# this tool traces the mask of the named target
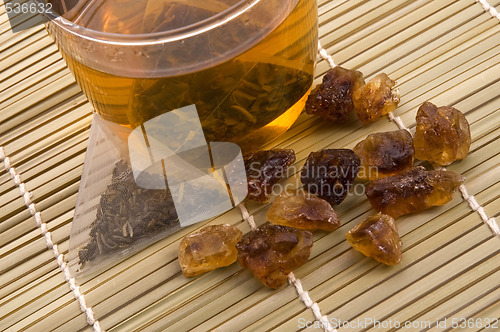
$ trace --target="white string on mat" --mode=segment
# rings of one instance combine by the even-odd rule
[[[485,11],[490,13],[491,15],[499,20],[500,20],[500,13],[492,6],[485,0],[476,0],[476,2],[480,3],[483,7]]]
[[[64,256],[59,251],[57,244],[53,243],[52,237],[50,232],[47,228],[47,224],[42,220],[40,212],[37,211],[35,203],[31,199],[32,195],[30,191],[26,190],[25,184],[22,181],[20,176],[12,166],[9,158],[5,154],[4,148],[0,145],[0,162],[3,162],[5,170],[9,173],[15,184],[19,188],[20,196],[24,198],[24,202],[30,213],[34,217],[36,224],[45,240],[47,248],[52,250],[54,256],[61,271],[64,275],[64,279],[68,284],[75,298],[79,303],[80,309],[86,316],[87,323],[93,327],[94,331],[98,332],[102,331],[99,321],[95,319],[92,308],[87,306],[84,295],[80,291],[80,287],[76,284],[75,280],[71,275],[67,264],[64,260]]]
[[[295,278],[295,277],[292,271],[288,276],[288,282],[295,287],[299,297],[306,306],[312,310],[316,320],[320,322],[322,327],[323,327],[324,331],[331,332],[337,332],[337,330],[332,327],[326,315],[321,315],[321,312],[318,303],[312,301],[309,296],[308,292],[303,290],[300,280]]]
[[[246,207],[243,202],[238,205],[241,211],[243,219],[248,223],[251,229],[251,230],[255,230],[257,227],[257,226],[254,220],[253,215],[250,215]]]
[[[333,59],[322,46],[319,40],[318,41],[318,51],[320,55],[323,59],[327,61],[331,68],[334,68],[336,65],[333,60]]]
[[[295,288],[300,300],[304,303],[306,307],[311,309],[317,321],[321,322],[321,325],[326,332],[337,332],[337,330],[331,326],[327,316],[326,315],[322,315],[318,304],[311,299],[307,291],[304,291],[301,282],[294,275],[291,271],[288,276],[288,282],[295,287]],[[241,211],[243,219],[249,224],[252,230],[256,230],[257,226],[252,215],[250,215],[246,207],[243,202],[238,205]]]
[[[469,194],[464,184],[463,184],[458,187],[465,201],[467,201],[470,208],[474,211],[478,213],[485,224],[489,226],[494,235],[500,236],[500,229],[494,217],[488,218],[488,217],[484,209],[476,200],[474,196]],[[433,168],[438,169],[446,170],[446,168],[441,166],[437,164],[432,164]]]
[[[468,203],[471,209],[479,214],[482,220],[490,227],[492,231],[495,235],[500,236],[500,229],[495,217],[488,218],[485,212],[484,208],[478,203],[473,195],[469,195],[465,185],[462,184],[459,189],[463,197]]]
[[[387,115],[390,121],[391,121],[395,122],[400,129],[404,129],[411,133],[410,131],[404,124],[399,116],[394,116],[392,112],[389,112]]]

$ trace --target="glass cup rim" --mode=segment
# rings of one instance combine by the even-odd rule
[[[105,32],[89,29],[74,23],[61,16],[55,15],[51,12],[44,13],[47,19],[62,29],[78,37],[91,41],[110,45],[131,46],[139,46],[158,45],[178,41],[201,34],[221,26],[230,21],[242,15],[263,0],[241,0],[225,10],[199,22],[171,30],[151,33],[135,34],[122,34]],[[45,2],[42,0],[34,0],[37,2]]]

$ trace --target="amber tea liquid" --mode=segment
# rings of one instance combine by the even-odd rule
[[[78,54],[63,53],[68,65],[96,111],[105,119],[134,128],[148,120],[171,110],[195,104],[207,141],[229,141],[237,143],[245,150],[256,149],[280,135],[292,125],[302,110],[312,83],[317,43],[317,9],[316,0],[300,0],[289,14],[277,27],[261,40],[241,54],[213,66],[171,76],[159,77],[152,75],[138,75],[134,77],[96,70],[82,64],[78,59]],[[203,2],[190,0],[154,2],[156,7],[160,3],[162,8],[155,8],[146,16],[143,8],[137,8],[139,2],[117,0],[101,1],[98,6],[80,13],[76,23],[87,28],[99,31],[124,34],[153,33],[159,30],[174,29],[187,24],[197,22],[214,14],[211,8],[222,10],[227,6],[232,5],[230,0],[209,1]],[[157,66],[175,66],[176,57],[196,57],[203,52],[214,52],[220,44],[237,41],[240,33],[236,28],[209,41],[210,48],[193,46],[183,54],[168,54],[159,58]],[[260,29],[259,23],[243,22],[244,29]],[[124,66],[134,66],[134,63],[128,63]]]

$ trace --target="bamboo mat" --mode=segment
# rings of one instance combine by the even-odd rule
[[[354,251],[345,241],[344,233],[373,212],[364,195],[351,195],[336,210],[342,223],[341,229],[331,233],[315,232],[310,261],[293,273],[315,304],[310,309],[299,298],[295,287],[288,285],[278,290],[265,288],[238,264],[193,278],[183,278],[176,257],[181,237],[204,225],[194,225],[152,245],[131,257],[93,276],[66,281],[52,248],[47,248],[47,238],[56,245],[61,258],[67,258],[70,229],[91,121],[91,109],[43,27],[39,26],[17,33],[11,32],[4,6],[0,8],[0,331],[90,331],[97,326],[106,331],[160,331],[207,330],[230,331],[299,331],[319,314],[334,323],[347,322],[340,331],[372,330],[366,319],[379,320],[378,331],[392,330],[396,323],[413,325],[407,331],[430,330],[450,330],[453,318],[464,327],[457,330],[472,331],[485,329],[486,320],[500,319],[500,240],[483,221],[479,212],[498,218],[500,206],[500,20],[484,9],[480,1],[469,0],[369,1],[318,0],[320,42],[336,64],[360,70],[369,78],[382,71],[396,80],[402,97],[394,116],[410,129],[414,128],[416,110],[426,99],[438,105],[451,105],[463,111],[471,125],[472,141],[471,152],[465,160],[450,165],[448,169],[466,175],[465,188],[483,209],[475,212],[458,192],[447,205],[399,218],[397,222],[404,246],[403,260],[398,266],[386,267]],[[268,147],[293,148],[297,155],[296,165],[298,170],[309,153],[327,147],[352,147],[372,132],[395,130],[398,123],[385,117],[366,127],[355,121],[339,126],[302,114],[295,126]],[[245,233],[251,229],[237,208],[207,223],[236,225]],[[264,223],[267,206],[247,201],[246,206],[258,225]],[[328,61],[319,58],[316,83],[329,67]],[[490,5],[500,11],[500,1],[488,0]],[[467,327],[461,319],[470,319],[476,325]],[[437,326],[436,321],[446,319],[447,326]]]

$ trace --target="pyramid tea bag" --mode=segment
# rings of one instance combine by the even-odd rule
[[[89,272],[139,250],[146,245],[178,230],[180,226],[170,193],[167,189],[159,190],[141,188],[136,184],[127,155],[125,139],[130,133],[131,129],[104,120],[94,115],[78,197],[71,231],[69,257],[70,267],[73,273]],[[164,181],[163,177],[157,180]]]
[[[124,257],[186,226],[209,219],[231,209],[245,198],[248,190],[243,159],[240,148],[235,144],[228,142],[206,142],[196,109],[193,105],[166,113],[146,122],[133,130],[102,119],[98,116],[94,117],[79,193],[70,240],[70,264],[74,272],[86,272]]]

